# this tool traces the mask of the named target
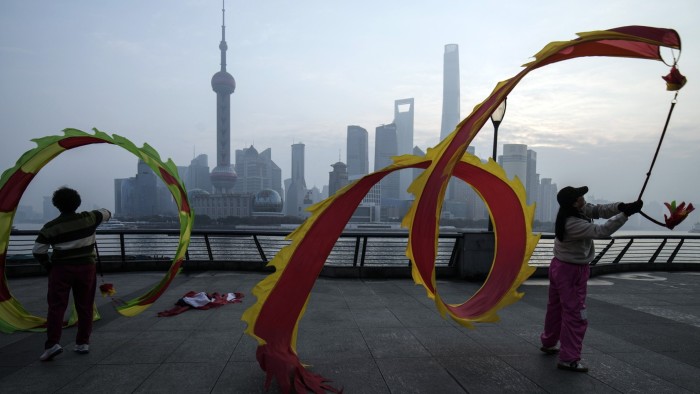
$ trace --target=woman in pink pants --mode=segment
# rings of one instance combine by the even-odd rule
[[[544,331],[541,335],[542,351],[548,354],[559,354],[557,365],[559,369],[586,373],[589,369],[580,363],[582,344],[588,324],[585,301],[590,268],[589,264],[595,257],[594,239],[608,237],[622,226],[630,216],[641,211],[643,203],[640,199],[632,203],[619,203],[597,205],[586,203],[583,196],[589,191],[587,186],[575,188],[567,185],[557,193],[557,200],[560,206],[555,223],[554,257],[551,262],[549,270],[549,296]],[[593,219],[610,219],[602,224],[594,224]]]

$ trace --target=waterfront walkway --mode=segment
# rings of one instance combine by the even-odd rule
[[[584,344],[584,361],[590,368],[588,375],[555,369],[556,356],[546,356],[539,351],[538,337],[544,317],[547,287],[544,279],[533,279],[519,289],[525,293],[523,300],[502,310],[500,323],[478,325],[471,330],[441,318],[422,288],[407,280],[318,279],[299,329],[298,352],[302,361],[349,393],[614,393],[618,392],[669,393],[700,392],[700,273],[657,272],[617,274],[592,278],[589,285],[588,312],[590,324]],[[62,344],[67,350],[51,362],[38,362],[45,338],[43,333],[0,334],[0,393],[262,393],[265,376],[255,360],[256,341],[243,333],[245,326],[239,317],[255,301],[250,290],[265,276],[260,273],[209,271],[179,275],[165,294],[147,311],[132,319],[117,315],[107,300],[98,295],[97,304],[103,319],[95,323],[90,355],[73,354],[75,328],[65,329]],[[173,317],[159,318],[156,313],[169,308],[187,291],[244,292],[243,304],[232,304],[206,311],[192,310]],[[44,313],[46,277],[10,279],[11,291],[29,311],[40,315]],[[139,294],[162,278],[163,273],[136,272],[108,275],[106,281],[113,283],[122,297]],[[463,302],[480,284],[461,281],[438,281],[438,290],[448,302]],[[279,392],[274,382],[269,393]]]

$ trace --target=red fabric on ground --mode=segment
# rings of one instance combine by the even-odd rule
[[[183,301],[183,299],[195,297],[202,292],[198,292],[190,291],[178,300],[175,307],[158,313],[158,317],[168,317],[180,314],[190,309],[196,309],[205,310],[233,303],[241,303],[245,294],[237,292],[231,293],[220,293],[216,292],[211,294],[207,293],[206,295],[210,300],[207,304],[200,306],[192,306]],[[229,294],[232,294],[236,298],[229,300],[229,299]]]

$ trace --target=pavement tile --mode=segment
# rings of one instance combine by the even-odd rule
[[[159,367],[159,364],[132,364],[128,365],[94,365],[69,383],[56,392],[59,394],[64,394],[81,393],[90,394],[102,392],[109,392],[110,394],[131,393],[135,391],[141,383]]]
[[[364,358],[371,357],[370,350],[366,344],[360,331],[355,328],[341,328],[330,326],[322,326],[311,329],[300,329],[297,340],[297,352],[301,360],[310,359],[329,359],[336,360],[354,358]]]
[[[308,365],[311,372],[319,374],[329,380],[329,384],[339,389],[343,389],[344,393],[383,394],[388,394],[391,392],[384,379],[374,359],[367,357],[368,358],[328,360],[329,359],[304,359],[303,362]],[[343,381],[342,385],[336,384]]]
[[[390,358],[426,357],[430,354],[415,336],[414,336],[408,328],[378,327],[362,328],[362,334],[372,354],[375,359]]]
[[[272,381],[269,390],[264,389],[265,377],[265,373],[260,367],[257,361],[247,361],[232,360],[226,364],[218,379],[211,390],[211,394],[229,394],[233,393],[240,394],[269,394],[278,393],[279,391],[276,381]]]
[[[450,375],[469,393],[541,393],[546,392],[500,358],[492,355],[477,356],[443,357],[437,358],[442,366],[448,370]]]
[[[587,362],[590,369],[588,374],[609,386],[622,392],[676,393],[690,393],[692,392],[650,373],[622,361],[610,355],[601,354],[588,357]]]
[[[377,364],[385,379],[387,385],[392,393],[432,393],[449,394],[453,393],[458,394],[465,393],[465,389],[460,385],[458,381],[454,380],[443,366],[433,359],[428,357],[414,357],[412,358],[393,358],[377,359]]]
[[[194,331],[180,344],[166,360],[167,363],[186,362],[198,363],[215,362],[228,362],[243,333],[222,332],[212,331]]]
[[[169,394],[174,393],[210,393],[215,386],[226,364],[225,362],[193,363],[189,362],[187,363],[166,363],[162,364],[140,384],[138,388],[132,392],[134,393],[152,394],[159,393]]]
[[[548,393],[573,393],[577,394],[602,393],[620,393],[618,389],[613,388],[589,374],[561,370],[556,368],[557,357],[552,355],[546,355],[538,350],[529,354],[500,356],[498,358],[506,363],[513,369],[526,378],[538,387],[537,391],[542,390]],[[582,362],[586,362],[586,365],[592,365],[584,355]],[[477,375],[473,378],[478,382],[481,380]],[[595,369],[595,362],[593,366]]]
[[[1,379],[0,382],[0,388],[3,393],[23,394],[50,393],[55,391],[69,384],[81,375],[85,371],[91,366],[60,365],[49,362],[35,363]]]
[[[670,353],[663,354],[651,352],[643,352],[639,353],[619,353],[611,354],[611,356],[626,364],[633,366],[648,373],[686,390],[697,391],[700,386],[700,377],[697,366],[694,367],[675,357],[675,354]]]
[[[102,364],[130,364],[136,361],[140,363],[162,363],[181,345],[190,334],[188,331],[167,331],[167,333],[154,331],[147,331],[136,336],[130,341],[119,348],[99,363]]]
[[[464,333],[469,329],[462,327],[449,327],[418,327],[410,328],[411,332],[433,357],[453,357],[471,355],[485,355],[489,353],[488,349],[475,341]]]

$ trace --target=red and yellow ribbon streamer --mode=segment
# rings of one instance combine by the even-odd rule
[[[424,286],[429,297],[434,299],[439,310],[465,326],[473,323],[498,320],[497,311],[523,297],[516,289],[535,270],[526,264],[539,238],[530,232],[534,208],[526,206],[524,188],[517,182],[509,182],[500,167],[492,161],[484,165],[476,158],[465,154],[467,147],[498,106],[530,71],[556,62],[587,56],[606,56],[661,60],[660,47],[680,49],[680,38],[674,30],[640,26],[630,26],[608,30],[579,33],[576,40],[550,43],[535,55],[535,59],[513,78],[499,83],[488,97],[445,139],[423,157],[408,155],[397,157],[392,165],[364,177],[310,208],[311,216],[290,237],[291,243],[279,252],[270,263],[276,270],[256,286],[253,292],[258,301],[244,313],[243,318],[248,324],[246,332],[258,341],[257,357],[262,368],[267,374],[266,387],[274,377],[283,391],[288,392],[292,389],[319,392],[334,390],[325,379],[306,370],[296,355],[297,330],[312,288],[332,248],[352,214],[370,188],[389,173],[400,169],[417,167],[426,169],[408,189],[416,198],[402,224],[409,229],[409,242],[406,254],[411,259],[415,282]],[[437,248],[439,219],[447,183],[453,175],[468,183],[478,192],[488,207],[494,225],[496,248],[492,267],[483,287],[467,301],[458,305],[445,304],[440,298],[435,281],[435,259]]]

